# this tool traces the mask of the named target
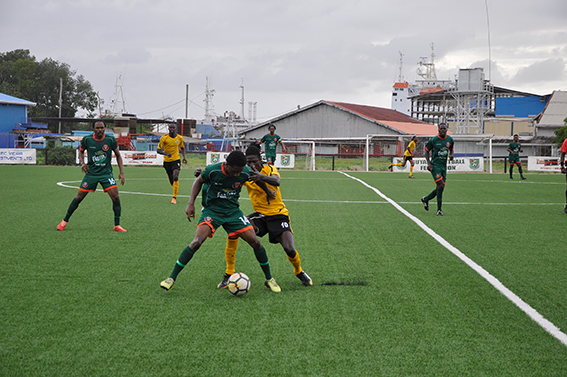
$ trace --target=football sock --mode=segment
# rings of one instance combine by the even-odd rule
[[[402,166],[402,163],[394,163],[396,164],[392,164],[392,166]]]
[[[172,187],[173,185],[173,197],[176,198],[178,193],[179,187],[179,181],[174,181]]]
[[[235,253],[237,249],[238,245],[238,238],[235,239],[227,238],[227,241],[225,251],[225,257],[227,266],[226,269],[226,274],[227,274],[231,275],[235,273]]]
[[[257,260],[260,264],[261,267],[267,280],[271,279],[272,277],[270,270],[269,262],[265,248],[262,245],[261,248],[257,250],[254,250],[255,255]]]
[[[513,165],[510,165],[510,168],[509,173],[511,179],[512,177],[513,169]]]
[[[287,256],[289,260],[294,268],[294,274],[297,275],[302,271],[301,263],[299,254],[296,250],[296,254],[295,257],[291,258],[292,257]]]
[[[521,177],[523,178],[523,170],[521,166],[518,166],[518,169]]]
[[[437,207],[438,211],[441,210],[442,204],[443,189],[438,189],[437,192]]]
[[[111,202],[113,203],[112,205],[114,213],[114,225],[120,225],[121,207],[121,205],[120,200],[119,200]]]
[[[68,222],[70,218],[73,213],[78,207],[80,203],[76,201],[76,200],[74,197],[69,207],[65,216],[64,221]]]
[[[437,195],[437,189],[434,190],[424,198],[425,201],[429,201],[436,197]]]
[[[410,164],[410,175],[414,174],[413,173],[414,166],[411,166]]]
[[[188,245],[182,252],[179,257],[176,263],[170,276],[172,279],[176,280],[178,275],[192,258],[194,254],[194,253],[190,248]]]

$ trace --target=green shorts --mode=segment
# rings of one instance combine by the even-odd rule
[[[518,156],[509,156],[508,158],[510,166],[511,165],[516,164],[516,163],[520,163],[520,157]]]
[[[265,153],[266,161],[267,163],[271,164],[275,164],[276,158],[276,153]]]
[[[433,165],[433,169],[432,169],[431,173],[435,182],[442,180],[443,184],[444,183],[446,182],[446,178],[447,172],[446,168],[444,168],[437,166]]]
[[[204,208],[203,210],[197,226],[198,227],[204,224],[210,227],[212,231],[211,235],[208,237],[212,238],[217,228],[221,226],[224,228],[230,238],[237,238],[242,233],[250,229],[254,229],[247,217],[243,215],[242,211],[238,209],[231,212],[226,212],[220,213],[210,209],[211,208]]]
[[[112,174],[99,175],[95,176],[88,173],[86,173],[79,188],[80,191],[95,192],[99,182],[103,188],[104,192],[106,192],[111,189],[117,186],[116,182]]]

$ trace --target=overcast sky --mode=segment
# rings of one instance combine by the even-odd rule
[[[104,101],[104,108],[111,108],[118,81],[121,85],[126,111],[143,118],[185,117],[186,85],[189,85],[189,118],[200,119],[204,117],[206,77],[210,77],[214,89],[213,106],[218,115],[230,110],[240,115],[241,85],[244,84],[244,117],[248,118],[249,102],[257,102],[257,121],[264,121],[320,99],[391,108],[391,87],[399,75],[400,52],[404,53],[402,69],[405,79],[411,82],[418,78],[416,71],[420,57],[430,57],[433,42],[438,79],[453,79],[460,68],[482,67],[486,76],[494,85],[537,94],[548,94],[555,90],[567,90],[567,0],[406,0],[394,1],[372,0],[207,0],[36,0],[0,1],[0,53],[25,48],[39,60],[49,58],[65,63],[88,80]],[[122,108],[122,95],[118,104]]]

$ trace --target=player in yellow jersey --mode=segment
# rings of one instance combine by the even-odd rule
[[[182,135],[177,134],[177,124],[170,124],[168,128],[169,129],[169,133],[161,137],[157,151],[158,154],[164,155],[164,162],[163,166],[167,172],[170,184],[173,186],[173,197],[171,201],[172,204],[176,204],[176,199],[179,188],[179,182],[178,180],[181,167],[181,163],[179,151],[181,150],[183,157],[183,164],[187,164],[186,156],[186,152]]]
[[[414,178],[413,175],[414,162],[413,160],[414,152],[418,138],[414,135],[411,140],[406,149],[403,156],[403,162],[394,164],[392,164],[387,168],[389,169],[393,167],[394,166],[398,166],[405,167],[407,161],[411,162],[410,163],[410,171],[409,178]]]
[[[289,213],[282,199],[280,188],[280,176],[276,168],[272,165],[262,165],[260,145],[251,145],[246,152],[247,165],[252,169],[253,173],[249,181],[245,183],[255,213],[248,216],[258,237],[268,234],[270,243],[277,243],[281,244],[294,269],[294,273],[305,286],[313,286],[312,280],[302,268],[299,254],[295,248],[293,234],[290,224]],[[235,254],[238,244],[238,238],[233,239],[228,237],[225,252],[227,264],[226,272],[218,288],[222,289],[227,287],[229,277],[235,273]]]

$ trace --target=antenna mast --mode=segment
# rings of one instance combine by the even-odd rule
[[[205,100],[204,98],[205,106],[205,120],[210,120],[212,116],[213,118],[214,116],[214,107],[212,101],[212,99],[215,93],[215,90],[210,88],[210,77],[206,76],[206,83]]]

